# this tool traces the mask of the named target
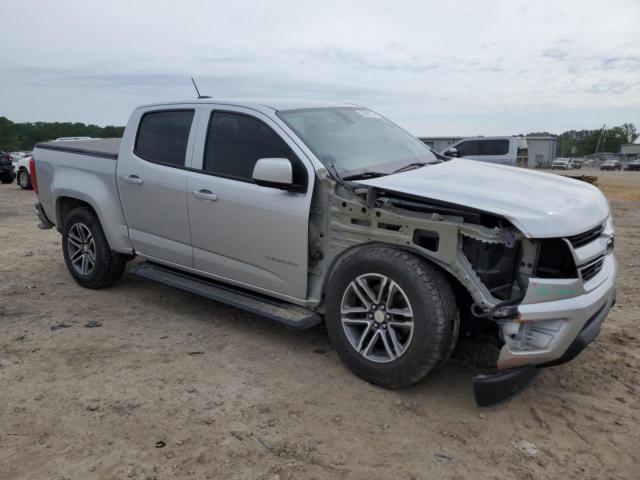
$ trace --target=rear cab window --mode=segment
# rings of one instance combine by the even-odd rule
[[[141,118],[137,133],[134,149],[134,153],[145,160],[156,163],[179,167],[185,167],[187,146],[195,111],[191,109],[182,109],[178,110],[167,110],[147,112]]]

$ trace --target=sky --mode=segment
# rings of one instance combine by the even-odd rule
[[[0,0],[0,115],[15,121],[64,121],[124,125],[134,106],[159,101],[191,100],[196,96],[189,78],[194,75],[202,92],[215,98],[280,97],[347,101],[373,108],[418,136],[506,135],[542,131],[558,133],[571,129],[591,129],[631,122],[640,128],[640,0],[585,0],[521,1],[517,0],[377,1],[321,0],[217,1],[111,0],[107,2],[78,1]]]

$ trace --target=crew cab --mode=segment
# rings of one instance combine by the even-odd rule
[[[596,336],[615,299],[614,229],[607,201],[597,187],[578,181],[535,171],[434,155],[423,143],[373,110],[351,104],[292,101],[221,101],[202,99],[195,101],[146,105],[135,109],[121,139],[101,139],[37,144],[30,167],[41,228],[57,228],[62,235],[62,253],[71,276],[84,288],[102,288],[116,283],[133,257],[139,257],[128,272],[250,311],[300,330],[324,323],[335,350],[352,371],[363,379],[385,387],[402,387],[417,383],[448,359],[460,335],[497,344],[496,372],[474,378],[474,389],[479,406],[503,401],[526,387],[543,367],[571,360]]]

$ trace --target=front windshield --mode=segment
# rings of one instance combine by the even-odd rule
[[[411,164],[422,163],[440,163],[426,145],[396,125],[374,112],[363,108],[344,108],[340,107],[282,111],[277,114],[325,165],[332,166],[343,177],[368,172],[387,174]]]

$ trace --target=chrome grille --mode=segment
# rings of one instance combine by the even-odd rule
[[[603,264],[604,260],[604,256],[602,256],[585,266],[579,269],[581,276],[584,282],[588,281],[597,275],[601,271]]]
[[[575,235],[567,238],[574,248],[578,248],[589,243],[599,237],[604,229],[604,225],[600,225],[596,227],[580,234]]]

